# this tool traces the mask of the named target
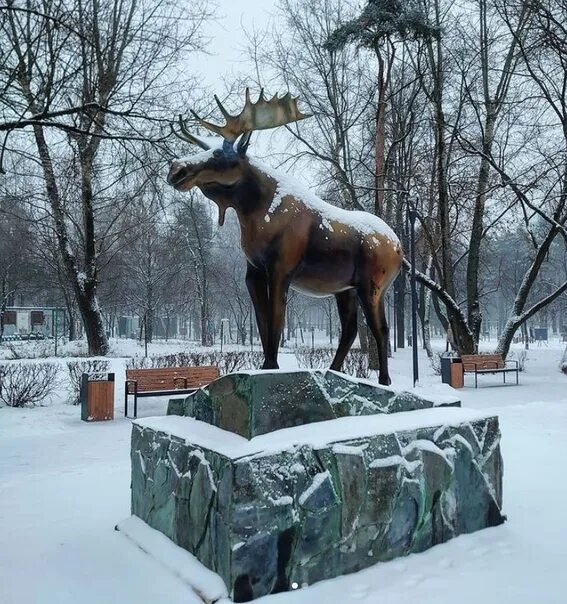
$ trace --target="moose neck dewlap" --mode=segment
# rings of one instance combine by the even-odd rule
[[[269,177],[246,165],[243,169],[243,174],[240,180],[231,185],[213,182],[207,183],[199,186],[204,195],[218,205],[219,215],[218,222],[221,227],[224,223],[226,210],[230,207],[234,208],[240,221],[245,221],[255,214],[262,218],[273,200],[277,184]]]

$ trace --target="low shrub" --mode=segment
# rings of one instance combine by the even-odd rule
[[[67,367],[69,375],[71,400],[73,405],[78,405],[80,401],[82,374],[85,373],[107,373],[110,365],[109,361],[97,359],[87,359],[79,361],[67,361]]]
[[[321,348],[299,347],[294,351],[299,368],[306,369],[323,369],[329,367],[334,357],[336,351],[331,348]]]
[[[299,367],[305,369],[324,369],[329,368],[336,353],[335,348],[321,348],[299,347],[294,350],[297,361]],[[352,348],[349,352],[343,364],[342,372],[360,378],[368,378],[370,374],[368,354],[362,352],[360,349]]]
[[[45,362],[37,363],[22,363],[11,362],[0,364],[0,402],[10,407],[17,407],[34,406],[42,403],[50,396],[58,385],[58,378],[59,368],[57,364]]]
[[[352,348],[346,356],[343,366],[343,372],[359,378],[369,378],[371,370],[369,368],[369,355],[356,348]]]
[[[212,351],[207,352],[182,352],[165,355],[157,355],[146,357],[135,357],[127,360],[126,365],[127,369],[178,367],[211,366],[219,367],[221,375],[244,369],[255,369],[261,366],[263,359],[263,353],[259,351],[232,351],[228,352]]]
[[[6,346],[9,351],[10,356],[8,358],[11,360],[36,359],[42,359],[53,356],[53,352],[54,346],[52,340],[41,340],[43,341],[21,342],[17,344],[9,343]]]
[[[448,356],[446,352],[440,353],[435,351],[429,359],[431,367],[433,371],[434,375],[441,376],[441,360],[444,356]]]
[[[528,356],[528,350],[520,350],[518,351],[511,351],[507,358],[510,360],[516,360],[518,363],[518,370],[521,372],[525,371],[525,367]]]

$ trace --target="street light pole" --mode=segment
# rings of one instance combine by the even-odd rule
[[[411,287],[411,303],[412,325],[412,345],[413,367],[413,382],[414,388],[419,379],[418,356],[417,331],[417,297],[416,278],[415,255],[415,225],[417,214],[416,208],[410,196],[408,196],[408,205],[407,210],[410,229],[410,255],[411,271],[410,275]]]

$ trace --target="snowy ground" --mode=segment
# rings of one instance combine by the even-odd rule
[[[91,424],[80,422],[80,408],[61,404],[33,409],[0,409],[0,604],[130,603],[190,604],[201,601],[180,578],[131,544],[114,526],[129,515],[129,448],[130,424],[119,411],[114,422]],[[567,564],[567,516],[565,509],[567,490],[565,463],[567,452],[567,378],[557,370],[564,346],[557,344],[531,350],[519,386],[502,386],[499,376],[483,377],[479,390],[469,387],[457,392],[467,407],[492,410],[500,416],[503,435],[504,477],[504,508],[509,520],[502,526],[459,538],[425,552],[303,589],[258,600],[267,604],[348,603],[420,603],[557,604],[567,602],[564,570]],[[398,351],[391,364],[395,387],[407,387],[411,370],[410,350]],[[423,391],[448,392],[423,358],[421,363]],[[165,399],[141,399],[140,415],[159,415],[165,412]],[[117,409],[122,410],[122,376],[117,374]],[[284,369],[296,366],[293,354],[282,355]],[[114,360],[115,369],[120,372],[120,360]]]

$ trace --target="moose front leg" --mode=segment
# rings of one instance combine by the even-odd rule
[[[269,311],[267,319],[267,344],[265,350],[265,360],[262,369],[278,369],[279,367],[277,360],[278,352],[284,321],[286,306],[287,293],[289,286],[289,279],[276,270],[270,272],[269,281]]]
[[[246,283],[254,308],[258,330],[264,353],[266,357],[267,349],[267,318],[269,314],[268,287],[267,275],[266,272],[255,267],[251,264],[247,262]]]

